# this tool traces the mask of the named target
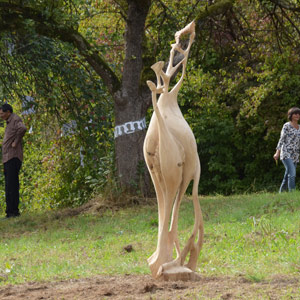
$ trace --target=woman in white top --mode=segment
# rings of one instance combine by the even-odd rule
[[[278,144],[276,148],[276,152],[273,157],[276,161],[280,158],[283,163],[285,167],[285,172],[281,186],[279,192],[285,191],[287,190],[291,191],[295,189],[296,167],[299,161],[300,139],[300,129],[298,123],[300,116],[300,110],[298,107],[294,107],[288,110],[288,116],[289,122],[285,123],[283,126]]]

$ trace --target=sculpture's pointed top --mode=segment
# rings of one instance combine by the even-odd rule
[[[175,39],[176,43],[179,43],[180,37],[181,36],[185,34],[189,34],[187,33],[194,35],[195,33],[195,22],[193,21],[190,23],[182,29],[181,30],[176,32],[175,35]]]

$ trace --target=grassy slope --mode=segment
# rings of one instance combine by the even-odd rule
[[[57,280],[69,278],[88,277],[98,274],[146,274],[150,273],[146,260],[155,250],[157,238],[157,206],[146,206],[120,210],[116,212],[108,211],[101,215],[86,214],[72,217],[58,213],[48,212],[24,215],[19,218],[0,221],[0,285],[20,283],[27,281]],[[243,276],[254,281],[271,278],[274,274],[282,274],[299,277],[300,269],[300,192],[280,194],[257,194],[226,197],[221,196],[200,198],[205,222],[205,243],[199,258],[198,272],[207,275],[218,275]],[[191,201],[184,201],[181,206],[179,232],[182,243],[189,237],[193,224],[193,207]],[[130,243],[135,251],[128,253],[122,248]]]

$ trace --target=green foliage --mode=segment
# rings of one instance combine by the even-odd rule
[[[2,63],[6,62],[2,79],[5,84],[5,88],[2,92],[2,97],[16,108],[17,113],[22,114],[28,129],[32,128],[32,134],[27,133],[24,138],[24,161],[21,176],[21,196],[22,210],[29,209],[54,208],[66,206],[77,206],[87,201],[95,188],[95,182],[103,180],[103,169],[108,170],[113,169],[113,163],[111,159],[113,155],[112,110],[112,103],[98,77],[90,71],[86,71],[87,66],[69,46],[62,44],[57,45],[50,40],[33,36],[27,42],[26,49],[14,51],[8,56],[2,56]],[[21,43],[23,42],[15,37],[12,41]],[[9,72],[12,67],[14,72]]]
[[[202,169],[200,184],[200,192],[205,194],[210,193],[229,194],[239,192],[263,190],[274,191],[278,189],[283,173],[283,166],[276,167],[273,157],[282,126],[287,121],[286,114],[288,109],[293,106],[299,106],[300,82],[300,70],[295,51],[287,46],[284,52],[271,55],[256,51],[252,60],[246,59],[239,48],[231,50],[241,57],[223,67],[222,59],[216,51],[212,61],[206,54],[204,63],[205,69],[191,63],[188,73],[188,81],[183,87],[179,96],[182,109],[186,118],[191,126],[196,137]],[[217,67],[218,63],[222,67]]]

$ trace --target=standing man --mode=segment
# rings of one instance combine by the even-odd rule
[[[26,131],[26,128],[20,117],[14,113],[11,105],[7,104],[3,104],[0,108],[0,117],[6,121],[7,125],[6,125],[4,137],[2,145],[2,159],[4,166],[5,184],[6,206],[6,218],[15,217],[20,216],[18,205],[19,207],[19,173],[22,163],[23,158],[22,139]]]

